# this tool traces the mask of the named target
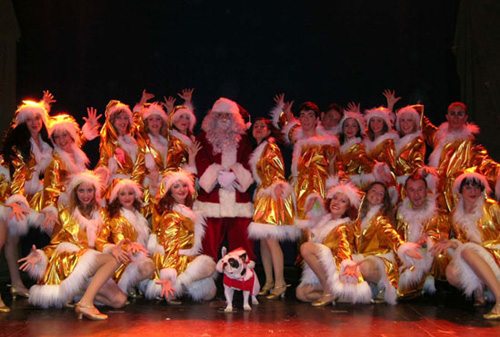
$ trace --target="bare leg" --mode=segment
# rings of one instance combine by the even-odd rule
[[[4,221],[0,220],[0,253],[2,248],[5,243],[7,232],[7,225]],[[9,309],[5,304],[2,299],[2,298],[0,294],[0,312],[8,312]]]
[[[97,258],[96,265],[96,271],[92,280],[86,290],[82,298],[79,303],[83,306],[92,306],[95,298],[99,291],[102,287],[113,275],[119,264],[113,256],[109,255],[100,254]]]
[[[461,256],[473,271],[479,279],[481,279],[486,286],[490,289],[495,297],[496,303],[493,309],[489,314],[495,314],[500,315],[500,281],[496,277],[492,269],[487,263],[477,252],[472,249],[467,248],[462,251]]]
[[[321,296],[323,292],[323,290],[322,289],[318,289],[314,287],[311,285],[304,285],[306,286],[301,286],[297,287],[296,292],[296,296],[300,301],[307,302],[313,302],[318,300]]]
[[[264,268],[265,276],[265,283],[262,290],[265,292],[261,295],[263,295],[267,293],[267,291],[271,289],[274,285],[273,267],[271,257],[271,253],[268,244],[265,239],[261,239],[260,241],[261,255],[262,263]]]
[[[106,282],[100,289],[98,293],[94,299],[104,304],[114,308],[120,308],[124,306],[127,301],[127,297],[121,290],[115,282],[111,280]]]
[[[11,279],[12,288],[16,290],[21,293],[23,292],[27,293],[28,290],[23,283],[20,275],[18,263],[19,255],[18,257],[18,252],[19,236],[13,236],[9,235],[6,241],[5,248],[5,255]]]
[[[366,281],[372,282],[376,284],[380,281],[381,277],[380,271],[378,270],[377,265],[373,260],[367,259],[360,264],[360,271],[363,277]]]
[[[281,287],[286,285],[284,278],[284,262],[283,253],[280,245],[278,241],[273,239],[267,239],[266,242],[269,249],[272,261],[273,271],[274,269],[275,285],[276,288]]]

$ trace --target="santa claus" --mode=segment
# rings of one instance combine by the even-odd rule
[[[194,204],[194,209],[207,217],[207,227],[203,242],[204,253],[217,260],[219,249],[226,235],[230,252],[239,247],[245,249],[250,259],[254,260],[253,243],[248,237],[247,229],[253,216],[253,204],[247,191],[253,181],[251,170],[248,163],[249,157],[252,152],[252,145],[245,132],[246,126],[237,103],[226,98],[220,98],[214,104],[212,109],[204,119],[202,125],[203,132],[197,137],[203,149],[197,154],[196,163],[199,176],[199,184],[201,188],[197,199]]]

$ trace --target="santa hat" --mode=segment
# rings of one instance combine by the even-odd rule
[[[99,203],[101,198],[101,192],[103,184],[102,177],[98,175],[91,171],[86,171],[73,175],[68,186],[68,190],[71,194],[81,183],[88,183],[94,186],[95,190],[95,198],[97,203]]]
[[[375,117],[377,117],[383,119],[389,129],[391,129],[393,125],[394,121],[394,113],[388,109],[384,107],[379,107],[373,109],[367,110],[365,113],[365,117],[366,123],[369,127],[370,120]]]
[[[49,129],[49,137],[53,142],[53,134],[56,130],[61,132],[64,131],[68,132],[73,140],[77,146],[80,146],[80,128],[78,124],[74,118],[70,115],[63,113],[65,114],[60,114],[52,117]]]
[[[133,124],[133,116],[132,112],[129,107],[129,106],[117,100],[111,100],[107,105],[106,107],[105,114],[107,120],[110,120],[113,115],[120,112],[125,112],[129,120],[130,125],[132,128]]]
[[[160,199],[164,197],[166,193],[170,190],[171,186],[178,181],[181,181],[187,184],[190,193],[192,196],[195,192],[194,185],[194,180],[192,175],[190,172],[180,169],[182,170],[167,173],[162,180],[159,191],[157,197]]]
[[[237,103],[233,101],[226,98],[219,98],[214,104],[211,111],[214,112],[227,112],[231,113],[235,115],[239,115],[240,111]]]
[[[115,179],[113,182],[113,187],[110,195],[109,202],[110,203],[111,203],[117,198],[118,194],[123,188],[128,187],[132,188],[134,191],[136,200],[140,200],[142,198],[143,194],[140,185],[136,182],[129,179]]]
[[[364,136],[365,134],[365,129],[366,127],[364,118],[362,114],[357,112],[351,111],[344,111],[344,115],[339,123],[340,127],[340,132],[343,133],[343,125],[346,120],[350,118],[357,120],[361,135]]]
[[[460,194],[460,187],[463,181],[465,180],[469,182],[473,181],[479,183],[487,196],[491,195],[491,189],[485,176],[473,171],[476,168],[471,168],[457,177],[453,185],[453,190],[452,188],[453,193],[457,195]]]
[[[20,124],[25,123],[28,118],[38,115],[42,117],[43,122],[46,127],[48,127],[49,120],[49,116],[47,111],[43,103],[39,102],[29,101],[23,101],[22,105],[16,110],[15,114],[14,123],[14,127]]]
[[[360,204],[361,199],[359,190],[352,182],[344,181],[339,183],[339,181],[337,177],[333,178],[329,178],[327,182],[327,187],[330,186],[327,191],[326,199],[331,199],[334,195],[338,193],[342,193],[347,196],[350,202],[350,206],[358,209]]]
[[[414,121],[418,131],[419,129],[420,131],[420,116],[416,109],[412,106],[407,106],[398,110],[397,114],[395,127],[398,132],[400,131],[400,120],[403,116],[407,116],[411,117]]]
[[[168,119],[167,115],[163,109],[161,105],[156,102],[152,102],[154,103],[146,104],[144,107],[141,111],[141,115],[143,122],[151,116],[156,115],[161,117],[163,121],[167,126],[168,124]]]
[[[190,122],[189,127],[189,129],[192,133],[194,127],[196,123],[196,118],[192,110],[188,107],[184,105],[175,106],[171,113],[171,123],[174,124],[176,120],[182,116],[183,115],[187,115]]]

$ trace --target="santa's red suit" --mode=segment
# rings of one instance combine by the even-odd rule
[[[196,155],[196,164],[199,175],[200,192],[193,208],[207,217],[207,227],[203,242],[203,252],[217,260],[218,252],[226,234],[230,252],[239,247],[245,249],[250,259],[255,260],[253,241],[249,239],[247,230],[253,215],[253,204],[247,191],[253,180],[248,161],[253,149],[250,141],[244,133],[241,138],[233,147],[227,146],[222,153],[214,154],[213,146],[207,139],[207,135],[204,131],[196,137],[203,149]],[[219,183],[218,179],[220,171],[233,172],[236,177],[234,190],[222,188]]]

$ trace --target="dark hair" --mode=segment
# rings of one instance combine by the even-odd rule
[[[158,203],[157,210],[159,214],[161,214],[166,210],[172,210],[173,206],[177,203],[171,193],[170,189],[160,200]],[[194,202],[192,193],[191,195],[190,193],[186,198],[185,202],[185,206],[192,208]]]
[[[270,132],[269,136],[267,138],[263,139],[263,141],[269,138],[269,137],[273,137],[274,138],[276,143],[281,144],[282,142],[282,137],[280,137],[279,132],[270,120],[263,117],[258,117],[253,121],[252,126],[248,133],[249,134],[249,138],[251,139],[254,146],[255,147],[258,145],[256,140],[253,136],[252,131],[254,126],[257,121],[263,121]]]
[[[483,193],[486,188],[485,184],[484,186],[482,182],[482,181],[474,177],[467,177],[462,180],[462,181],[459,188],[459,193],[461,194],[463,190],[463,187],[467,185],[470,186],[475,187],[479,187]]]
[[[110,218],[112,218],[116,216],[120,211],[121,207],[122,209],[122,204],[121,206],[118,196],[116,199],[108,205],[108,214]],[[134,200],[133,207],[135,210],[140,211],[141,209],[142,204],[136,197]]]
[[[352,205],[349,199],[349,205],[346,210],[346,212],[342,215],[342,219],[344,217],[348,217],[352,220],[350,221],[354,221],[357,217],[358,210]],[[325,201],[324,206],[328,213],[330,213],[330,204],[333,198],[333,195],[331,198],[327,198]],[[339,193],[342,193],[340,190]],[[335,192],[334,196],[336,194]]]
[[[404,186],[406,191],[407,189],[408,181],[412,180],[413,181],[423,180],[425,184],[425,187],[427,190],[428,186],[427,182],[425,178],[422,174],[417,171],[415,172],[407,178],[407,179]]]
[[[97,192],[94,186],[94,197],[92,201],[87,207],[83,207],[77,195],[77,190],[81,183],[77,185],[76,185],[72,191],[71,191],[69,199],[69,209],[71,213],[73,212],[75,208],[78,208],[82,214],[88,218],[90,218],[92,211],[97,210],[98,210],[99,207],[97,203],[96,196]]]
[[[336,103],[329,103],[327,107],[324,112],[326,114],[328,111],[333,110],[337,111],[341,115],[341,119],[344,115],[344,108],[338,104]]]
[[[24,162],[26,163],[30,160],[31,146],[30,137],[31,139],[31,133],[28,128],[27,124],[23,122],[14,127],[11,126],[8,130],[3,140],[3,147],[2,152],[3,158],[5,162],[9,167],[10,174],[12,176],[14,172],[14,168],[12,165],[12,160],[15,156],[14,147],[21,152]],[[47,129],[44,123],[42,123],[42,127],[40,131],[40,135],[43,141],[53,147],[53,143],[49,138]]]
[[[304,102],[299,106],[297,110],[300,116],[300,111],[306,110],[307,111],[311,110],[314,111],[316,118],[320,118],[320,113],[319,108],[315,103],[311,102]]]
[[[375,135],[373,131],[371,130],[370,123],[373,117],[368,121],[368,123],[367,128],[368,130],[367,134],[370,140],[373,141],[375,140]],[[385,120],[382,119],[384,123],[384,125],[382,129],[382,135],[388,132],[389,130],[389,128]]]
[[[392,205],[390,197],[387,186],[385,184],[381,182],[376,181],[372,183],[371,183],[369,187],[365,190],[366,194],[365,195],[365,199],[362,204],[360,212],[361,218],[362,219],[367,215],[369,208],[369,204],[367,200],[366,201],[366,196],[373,186],[378,185],[383,186],[385,191],[383,199],[382,204],[383,205],[380,210],[381,213],[390,217],[391,219],[391,213]]]
[[[362,128],[361,130],[362,126],[359,123],[355,118],[349,117],[344,120],[340,126],[340,129],[339,133],[338,138],[341,145],[346,141],[346,138],[343,129],[343,124],[349,119],[354,119],[358,125],[358,131],[355,136],[361,138],[362,136],[362,132],[361,134]]]

